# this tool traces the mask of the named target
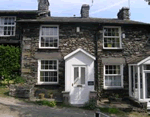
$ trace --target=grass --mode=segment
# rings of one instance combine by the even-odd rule
[[[0,97],[8,97],[9,95],[9,88],[5,86],[0,86]]]
[[[52,107],[55,107],[56,105],[56,101],[49,101],[45,100],[41,100],[39,101],[35,101],[36,104],[40,105],[44,105]]]
[[[116,115],[120,117],[128,117],[126,115],[128,114],[116,108],[99,108],[101,112],[111,115],[111,114]]]

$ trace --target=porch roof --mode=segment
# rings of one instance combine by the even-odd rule
[[[139,65],[145,62],[150,59],[150,55],[142,55],[138,56],[135,56],[131,58],[128,59],[128,64],[134,64]]]
[[[78,48],[78,49],[72,52],[64,57],[65,60],[69,58],[74,55],[80,51],[92,59],[95,60],[96,58],[84,50],[80,48]]]

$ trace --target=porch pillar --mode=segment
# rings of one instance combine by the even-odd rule
[[[131,66],[129,64],[128,68],[129,72],[129,96],[131,97],[132,96],[131,93],[132,89],[131,88]]]
[[[138,100],[140,100],[140,66],[137,66],[137,70],[138,76],[137,74],[138,78],[137,76],[138,80]]]
[[[145,99],[145,76],[144,69],[144,65],[142,65],[142,72],[143,76],[142,74],[143,84],[143,99]]]

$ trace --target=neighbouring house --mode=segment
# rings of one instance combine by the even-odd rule
[[[111,19],[97,18],[93,18],[89,16],[90,5],[83,4],[81,8],[81,17],[52,17],[49,10],[49,0],[38,0],[38,10],[31,10],[6,11],[0,10],[0,44],[13,44],[20,45],[22,52],[21,72],[27,83],[38,88],[44,88],[52,90],[56,93],[56,98],[62,96],[64,101],[74,104],[83,104],[97,95],[98,98],[107,98],[113,95],[118,95],[121,97],[129,96],[134,99],[140,102],[147,102],[147,106],[150,107],[150,51],[150,24],[136,21],[130,20],[129,9],[124,6],[117,14],[118,18]]]

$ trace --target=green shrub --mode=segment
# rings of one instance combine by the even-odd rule
[[[36,101],[37,104],[42,105],[46,105],[51,107],[55,107],[56,105],[56,101],[50,101],[46,100],[42,100],[40,101]]]
[[[14,82],[15,84],[22,83],[20,84],[25,83],[25,80],[20,76],[16,76],[15,80],[14,78]]]
[[[47,106],[54,107],[56,106],[56,101],[52,101],[48,103],[50,104]]]
[[[0,45],[0,75],[4,80],[6,79],[9,85],[9,81],[16,78],[17,75],[19,75],[20,63],[20,48],[18,47],[12,46],[8,46]]]
[[[97,108],[96,106],[97,104],[96,105],[96,100],[95,99],[91,99],[83,105],[83,108],[90,110],[93,110]]]

